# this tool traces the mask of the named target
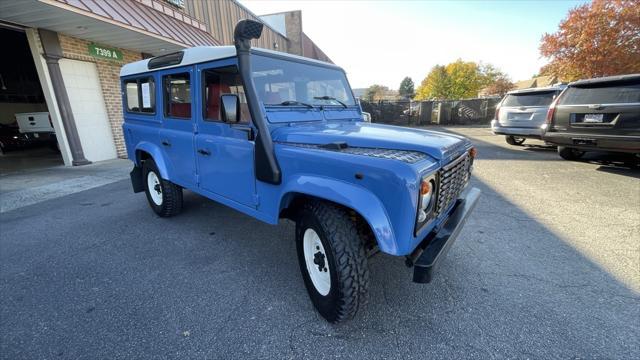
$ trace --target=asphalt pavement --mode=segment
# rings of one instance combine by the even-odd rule
[[[483,128],[449,128],[472,138],[479,150],[473,183],[484,191],[479,204],[430,285],[414,284],[402,258],[380,255],[370,259],[371,281],[369,303],[354,321],[339,325],[328,324],[316,314],[307,296],[297,263],[292,222],[283,220],[279,226],[270,226],[192,193],[186,193],[184,212],[176,218],[160,219],[149,209],[144,194],[133,194],[126,180],[0,213],[0,359],[108,359],[363,358],[369,359],[408,358],[443,358],[640,359],[640,169],[599,153],[579,162],[562,161],[552,149],[535,140],[522,147],[512,147]]]

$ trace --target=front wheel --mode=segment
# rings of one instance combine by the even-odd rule
[[[526,139],[521,137],[517,137],[509,135],[510,136],[506,136],[506,142],[511,145],[515,145],[517,146],[522,145],[525,141]]]
[[[357,231],[356,225],[351,219],[347,211],[332,204],[320,202],[312,202],[305,205],[296,224],[296,238],[298,259],[304,282],[312,302],[320,314],[329,322],[336,323],[353,318],[357,312],[366,302],[368,288],[369,276],[365,246]]]
[[[576,160],[580,158],[584,155],[585,152],[572,148],[560,146],[558,146],[557,150],[560,157],[561,157],[566,160]]]
[[[183,199],[182,188],[174,184],[167,180],[162,179],[155,163],[152,159],[146,159],[143,165],[143,180],[146,196],[151,207],[158,216],[165,217],[170,217],[181,213]]]

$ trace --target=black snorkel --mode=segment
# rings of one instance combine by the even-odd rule
[[[254,165],[256,178],[261,181],[276,185],[281,183],[281,171],[274,153],[273,142],[266,122],[266,118],[262,111],[259,102],[251,75],[251,62],[250,58],[251,40],[260,38],[262,32],[263,24],[259,22],[245,19],[238,22],[234,31],[234,41],[237,53],[239,72],[245,86],[245,95],[247,99],[248,107],[253,122],[257,129],[257,136],[255,142],[255,156]]]

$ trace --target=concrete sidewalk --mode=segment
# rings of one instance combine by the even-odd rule
[[[129,160],[121,159],[115,159],[78,167],[65,167],[61,165],[57,166],[37,168],[19,171],[8,171],[4,168],[0,176],[0,213],[6,212],[26,206],[104,185],[128,178],[129,173],[133,165]]]

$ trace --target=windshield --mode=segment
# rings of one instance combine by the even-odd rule
[[[640,82],[634,83],[624,84],[617,86],[579,87],[569,87],[559,102],[562,104],[606,104],[629,103],[640,103]]]
[[[355,105],[355,101],[344,74],[342,70],[291,61],[282,60],[255,54],[252,58],[252,76],[258,97],[265,106],[281,105],[285,106],[298,105],[327,106],[337,106],[341,107]]]
[[[546,92],[522,93],[511,94],[507,95],[502,105],[506,107],[537,106],[549,106],[553,100],[556,96],[558,92],[554,91],[550,91]]]

